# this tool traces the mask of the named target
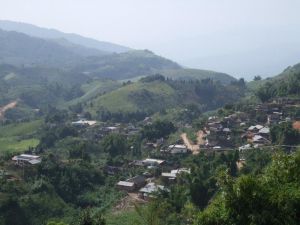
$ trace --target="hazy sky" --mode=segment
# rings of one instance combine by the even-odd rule
[[[71,32],[105,41],[117,43],[139,49],[149,49],[159,54],[177,61],[184,65],[227,72],[237,76],[250,76],[260,73],[264,75],[270,75],[278,72],[288,65],[300,62],[300,34],[299,30],[300,24],[300,0],[294,0],[104,0],[0,0],[0,19],[10,20],[31,23],[39,26],[58,29],[65,32]]]

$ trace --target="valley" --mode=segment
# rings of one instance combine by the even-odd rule
[[[169,225],[298,224],[300,212],[299,154],[300,140],[299,126],[300,120],[300,64],[289,67],[280,74],[267,80],[255,75],[254,81],[247,82],[242,78],[238,79],[225,73],[208,70],[187,68],[171,60],[160,56],[149,50],[138,50],[115,44],[26,24],[4,21],[0,21],[0,110],[0,225],[130,225],[134,224]]]

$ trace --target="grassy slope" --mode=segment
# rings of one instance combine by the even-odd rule
[[[156,82],[146,83],[137,82],[129,85],[124,86],[105,95],[99,97],[95,99],[94,104],[95,108],[103,107],[113,112],[122,111],[132,112],[133,111],[141,110],[135,102],[133,101],[131,96],[135,93],[141,90],[146,90],[158,96],[166,98],[172,98],[175,92],[170,86],[165,83],[160,82]]]
[[[12,124],[3,126],[0,127],[0,152],[18,152],[26,150],[29,147],[34,147],[39,143],[38,139],[35,138],[35,134],[37,130],[38,130],[42,123],[42,121],[38,120],[30,122],[16,124]]]
[[[102,79],[104,80],[96,80],[92,82],[86,83],[85,83],[81,86],[81,90],[85,93],[81,97],[74,99],[67,104],[68,105],[70,105],[78,103],[85,102],[101,94],[109,92],[118,88],[121,86],[121,83],[117,81],[106,79]]]
[[[121,225],[119,224],[126,225],[139,224],[142,222],[140,217],[135,210],[127,210],[129,211],[124,211],[117,214],[110,214],[106,216],[106,221],[108,225]]]

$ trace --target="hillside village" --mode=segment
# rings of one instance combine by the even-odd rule
[[[121,112],[110,112],[102,108],[95,113],[89,113],[94,100],[84,105],[76,105],[63,110],[51,106],[45,114],[45,109],[37,110],[32,119],[2,119],[2,132],[0,140],[16,142],[17,151],[8,151],[0,157],[0,179],[9,185],[24,185],[38,179],[40,183],[24,187],[24,191],[42,187],[46,182],[50,193],[56,193],[56,201],[62,201],[69,206],[72,204],[84,208],[101,206],[104,213],[120,214],[133,210],[138,206],[146,207],[159,199],[167,200],[172,197],[179,187],[190,193],[193,203],[204,208],[218,191],[216,178],[220,169],[227,170],[233,178],[250,171],[261,172],[271,159],[270,155],[280,149],[289,154],[297,149],[299,144],[300,116],[300,100],[296,97],[274,97],[267,101],[249,101],[242,99],[234,104],[231,100],[221,108],[211,112],[201,111],[201,107],[193,103],[172,108],[167,108],[151,114],[139,111],[135,113]],[[208,80],[199,82],[171,81],[158,75],[145,78],[155,83],[165,82],[174,85],[186,84],[186,88],[200,86],[205,89],[205,84],[215,84]],[[241,80],[231,86],[240,89],[246,84]],[[28,147],[18,146],[22,141],[29,142]],[[71,194],[67,193],[68,187],[72,187]],[[46,209],[55,215],[55,210]],[[23,104],[22,100],[18,102],[18,106]],[[127,89],[130,84],[123,86]],[[76,213],[71,206],[72,213]],[[31,146],[31,141],[36,144]],[[153,84],[147,83],[149,87]]]
[[[239,163],[243,164],[247,163],[242,157],[243,153],[254,148],[261,149],[268,147],[274,148],[272,144],[270,133],[270,128],[274,125],[292,121],[295,127],[298,123],[299,115],[294,115],[295,111],[299,111],[300,107],[300,100],[296,99],[276,99],[274,101],[256,105],[252,111],[244,112],[236,112],[223,117],[211,116],[207,119],[207,123],[203,126],[204,140],[205,144],[199,145],[199,149],[198,153],[203,152],[210,152],[233,151],[238,149],[240,153]],[[117,183],[117,187],[121,190],[131,193],[135,191],[143,198],[150,196],[152,192],[157,192],[158,189],[167,190],[167,186],[172,184],[181,173],[189,173],[191,169],[183,168],[179,168],[176,164],[166,166],[166,161],[168,161],[168,155],[178,155],[190,154],[192,150],[185,145],[183,140],[163,148],[164,143],[157,139],[157,143],[152,144],[153,149],[159,149],[161,154],[159,159],[145,159],[141,161],[134,161],[129,165],[142,166],[145,171],[143,175],[139,175]],[[152,177],[148,170],[154,168],[158,168],[162,171],[160,175]],[[145,193],[145,187],[148,191]]]
[[[223,3],[211,1],[58,1],[24,1],[10,0],[3,3],[0,25],[0,225],[298,225],[300,220],[300,97],[299,28],[299,1],[266,2],[236,1]]]
[[[134,207],[135,203],[145,203],[156,196],[157,192],[168,192],[177,179],[181,179],[185,176],[191,173],[191,168],[187,168],[182,161],[187,156],[191,154],[195,155],[203,153],[207,154],[238,151],[240,155],[236,165],[239,169],[248,163],[243,156],[248,150],[255,149],[274,149],[270,133],[273,126],[279,124],[288,122],[292,122],[295,129],[299,129],[300,112],[300,99],[277,98],[269,102],[249,106],[247,112],[237,111],[232,113],[232,109],[211,116],[205,117],[200,130],[196,131],[198,137],[197,142],[194,142],[187,137],[179,134],[176,142],[170,142],[167,137],[160,137],[150,140],[145,139],[142,143],[142,157],[138,158],[134,158],[130,161],[114,164],[107,163],[102,169],[107,176],[117,176],[123,178],[116,181],[113,187],[122,192],[127,193],[127,197],[123,198],[120,202],[115,205],[116,209],[122,210]],[[154,122],[151,117],[146,117],[143,121],[136,123],[121,123],[101,122],[94,120],[88,120],[79,114],[76,120],[67,123],[77,130],[82,138],[86,140],[96,141],[100,141],[109,134],[121,135],[129,139],[141,133],[144,126],[151,126]],[[2,175],[14,182],[23,178],[9,172],[13,168],[19,168],[24,170],[24,168],[35,167],[42,162],[43,154],[37,155],[30,149],[26,154],[14,155],[8,165],[9,170],[2,170]],[[185,129],[193,129],[192,124],[186,124],[182,127],[177,127],[178,130]],[[131,150],[134,150],[135,146],[130,146]],[[179,122],[176,126],[183,126]]]

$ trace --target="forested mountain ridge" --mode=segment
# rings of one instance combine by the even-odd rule
[[[300,63],[286,69],[280,74],[279,75],[269,79],[263,80],[258,82],[257,87],[255,92],[258,97],[259,97],[261,101],[267,101],[277,97],[290,97],[299,98],[300,96]]]
[[[184,69],[176,63],[168,59],[156,55],[152,52],[147,50],[137,50],[120,53],[109,54],[94,48],[88,48],[81,45],[71,43],[65,39],[43,39],[29,36],[25,34],[12,31],[8,31],[0,30],[0,64],[10,64],[18,66],[35,67],[50,67],[67,69],[73,73],[77,73],[81,72],[94,78],[127,79],[143,76],[152,75],[156,73],[160,73],[172,79],[197,79],[199,80],[209,78],[220,81],[227,84],[235,79],[227,74],[210,71],[202,70],[192,70]]]
[[[101,56],[87,57],[79,64],[74,67],[74,71],[81,71],[93,75],[97,77],[107,77],[119,80],[132,78],[140,76],[152,75],[162,70],[171,69],[180,69],[181,67],[176,63],[172,61],[162,57],[156,55],[148,50],[136,50],[134,51],[126,52],[124,53]]]
[[[136,50],[119,53],[107,53],[94,48],[88,48],[81,45],[75,44],[65,39],[44,39],[31,36],[17,32],[0,30],[0,107],[18,99],[25,107],[34,108],[39,108],[44,107],[49,104],[53,106],[65,107],[85,101],[89,101],[93,98],[101,99],[104,98],[110,98],[109,92],[121,87],[123,80],[136,80],[141,77],[145,77],[157,74],[162,74],[167,79],[198,82],[197,80],[209,79],[221,82],[221,84],[228,85],[237,80],[226,74],[212,71],[192,69],[187,69],[170,60],[157,55],[148,50]],[[145,90],[142,87],[138,95],[140,100],[133,100],[139,102],[134,109],[139,108],[142,102],[155,103],[160,99],[160,97],[148,100],[148,95],[143,94]],[[157,107],[161,109],[171,106],[175,104],[175,95],[178,97],[180,88],[177,90],[173,88],[174,96],[165,98],[164,107]],[[196,98],[193,96],[186,102],[194,102]],[[132,101],[127,99],[123,104],[127,104],[131,105]],[[166,86],[161,80],[156,85]],[[157,89],[156,95],[162,91],[163,93],[164,88],[161,90]],[[99,107],[106,106],[101,103]],[[119,92],[122,93],[122,86]],[[209,103],[210,106],[216,103]],[[91,86],[91,90],[86,89]]]
[[[47,67],[56,67],[69,66],[75,63],[78,63],[81,59],[87,55],[99,55],[103,54],[102,52],[88,49],[89,48],[80,47],[73,45],[62,45],[57,42],[49,40],[32,37],[24,34],[13,31],[8,31],[0,30],[0,63],[12,64],[13,65],[25,65],[30,66],[35,65],[39,65]]]
[[[108,53],[118,53],[125,52],[131,50],[130,48],[115,44],[107,42],[99,41],[91,38],[87,38],[76,34],[72,34],[66,33],[53,29],[42,28],[31,24],[17,22],[4,20],[0,20],[0,29],[11,31],[15,31],[19,32],[35,37],[46,39],[64,39],[74,44],[80,45],[89,48],[93,48]]]

